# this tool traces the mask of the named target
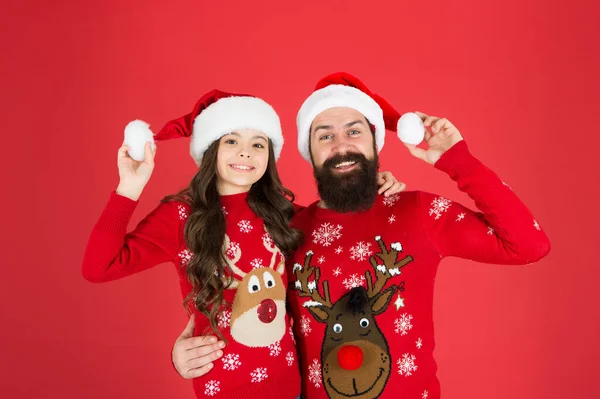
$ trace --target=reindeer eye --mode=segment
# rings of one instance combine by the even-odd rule
[[[368,319],[366,318],[362,318],[359,323],[362,328],[365,328],[369,326],[369,324],[370,324]]]
[[[275,286],[275,280],[271,273],[269,272],[265,272],[263,275],[264,285],[265,283],[266,288],[271,288]]]
[[[260,282],[258,278],[259,277],[252,275],[254,276],[251,276],[248,282],[248,290],[250,293],[254,293],[260,291],[261,287],[260,286]]]
[[[333,331],[338,334],[342,332],[342,328],[343,329],[341,324],[338,323],[333,326]]]

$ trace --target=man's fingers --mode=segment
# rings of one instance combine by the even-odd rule
[[[199,337],[194,337],[186,339],[183,346],[185,350],[190,350],[194,348],[200,347],[211,346],[219,348],[225,347],[225,341],[219,341],[218,338],[211,336],[197,336]]]
[[[388,180],[378,189],[378,194],[380,194],[386,192],[394,183],[394,181]]]
[[[404,144],[412,155],[422,160],[427,162],[427,155],[426,151],[414,145],[404,143]]]
[[[201,346],[197,347],[193,347],[187,350],[186,355],[187,357],[192,358],[197,358],[208,355],[209,354],[221,350],[221,346],[217,343],[216,344],[206,345]]]
[[[424,131],[424,138],[426,142],[430,142],[429,141],[431,138],[433,136],[428,128],[425,128]]]
[[[195,378],[200,377],[206,374],[214,367],[214,363],[210,363],[206,365],[198,368],[190,369],[184,372],[182,376],[187,379],[191,379]]]
[[[432,126],[432,130],[434,134],[435,134],[439,133],[442,129],[451,126],[450,122],[445,118],[441,118],[434,122]]]
[[[392,195],[404,191],[406,187],[406,184],[401,182],[396,181],[390,189],[386,192],[386,196]]]
[[[429,115],[426,114],[418,111],[414,111],[415,115],[416,114],[424,121]]]
[[[192,369],[201,367],[205,365],[213,362],[217,360],[223,356],[223,351],[219,350],[206,355],[201,357],[192,358],[185,362],[185,367]]]
[[[429,127],[427,126],[431,126],[440,118],[438,118],[434,116],[428,116],[424,121],[424,126]]]

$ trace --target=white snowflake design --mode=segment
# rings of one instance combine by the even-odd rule
[[[286,355],[286,359],[288,366],[292,366],[294,362],[295,358],[293,352],[288,352]]]
[[[489,235],[493,235],[495,230],[490,226],[488,226],[488,229],[487,234]]]
[[[422,394],[422,399],[427,399],[428,397],[428,392],[426,389]]]
[[[399,194],[394,194],[388,197],[384,197],[383,202],[384,205],[390,207],[392,207],[395,203],[400,198]]]
[[[535,228],[539,231],[541,230],[541,228],[537,221],[534,218],[533,224]]]
[[[318,263],[321,264],[325,262],[325,258],[324,256],[320,256],[318,259]]]
[[[451,201],[443,197],[438,197],[432,201],[431,206],[432,206],[429,211],[429,215],[431,216],[435,215],[435,220],[439,219],[442,215],[442,214],[446,212],[451,205]]]
[[[224,329],[229,327],[230,323],[231,315],[231,311],[229,310],[223,310],[222,312],[217,315],[218,325],[218,327]]]
[[[331,223],[323,223],[320,227],[312,232],[313,240],[314,243],[323,245],[325,247],[329,246],[334,241],[340,238],[342,235],[340,231],[342,230],[342,226],[340,225],[335,226]]]
[[[350,258],[353,260],[363,261],[369,257],[372,253],[370,249],[371,243],[367,243],[360,241],[355,246],[351,247],[350,252],[351,250],[351,254]]]
[[[222,206],[222,212],[224,216],[227,216],[228,215],[228,211],[226,210],[225,206]]]
[[[276,342],[276,343],[269,345],[270,356],[276,357],[277,355],[278,357],[281,352],[281,350],[280,341]]]
[[[398,335],[398,333],[402,335],[407,335],[408,331],[412,329],[413,325],[412,325],[411,321],[413,318],[413,316],[409,314],[404,313],[399,318],[394,321],[395,327],[395,331]]]
[[[397,220],[396,219],[395,215],[392,214],[389,218],[388,216],[388,223],[392,224],[393,223]]]
[[[292,327],[290,326],[288,330],[290,336],[293,343],[296,344],[295,337]]]
[[[258,368],[251,372],[250,374],[252,378],[251,382],[261,382],[268,378],[267,369],[265,368]]]
[[[315,388],[320,388],[322,382],[321,367],[320,363],[319,363],[318,359],[313,359],[313,363],[309,365],[309,381],[314,384]]]
[[[250,263],[253,269],[256,269],[264,266],[263,265],[262,259],[258,258],[254,258]]]
[[[364,285],[365,281],[365,277],[361,275],[356,274],[352,274],[349,278],[343,280],[343,284],[345,288],[345,289],[349,290],[349,289]]]
[[[405,353],[402,358],[397,361],[399,375],[410,376],[417,370],[417,366],[415,364],[416,356]]]
[[[240,227],[240,232],[247,233],[249,233],[253,228],[253,227],[250,222],[251,221],[246,220],[242,220],[238,223],[239,229]]]
[[[422,341],[421,337],[420,339],[419,337],[418,340],[416,342],[416,347],[419,349],[421,349],[423,344]]]
[[[335,277],[339,276],[342,272],[341,273],[341,269],[342,268],[338,267],[333,271],[334,276],[337,276]]]
[[[205,384],[205,390],[204,394],[208,396],[215,396],[220,390],[220,382],[215,380],[211,380]]]
[[[269,246],[273,246],[274,244],[273,238],[266,232],[262,235],[263,244],[264,243]]]
[[[193,256],[193,253],[187,249],[185,249],[178,254],[178,255],[181,259],[181,261],[182,265],[186,265],[190,261]]]
[[[340,254],[343,252],[343,249],[340,245],[339,247],[335,249],[335,253],[339,255]]]
[[[180,220],[185,220],[188,216],[186,208],[182,205],[178,205],[178,212]]]
[[[461,213],[457,215],[456,222],[460,222],[461,221],[465,218],[466,214],[465,213]]]
[[[300,329],[303,336],[307,337],[310,333],[312,330],[310,326],[310,320],[306,315],[302,315],[300,321]]]
[[[231,241],[229,246],[226,252],[226,255],[230,258],[234,258],[236,253],[240,248],[239,243]]]
[[[227,354],[222,358],[223,368],[225,370],[233,371],[234,370],[238,368],[241,364],[239,360],[239,354]]]

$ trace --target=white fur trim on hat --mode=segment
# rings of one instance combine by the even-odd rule
[[[255,97],[226,97],[220,99],[206,108],[195,118],[190,146],[190,154],[197,164],[200,164],[204,153],[212,143],[227,134],[240,129],[252,129],[264,132],[272,142],[276,160],[279,157],[284,141],[279,117],[273,108],[263,100]]]
[[[366,118],[375,128],[375,137],[378,150],[383,149],[385,134],[385,127],[382,110],[375,100],[362,91],[353,87],[344,85],[331,85],[313,92],[304,102],[297,115],[298,143],[298,149],[303,158],[310,162],[309,144],[310,136],[310,129],[313,121],[317,115],[326,110],[337,107],[346,107],[354,109],[363,114]]]
[[[130,157],[139,162],[144,161],[144,148],[146,142],[151,142],[154,147],[153,133],[149,128],[149,124],[140,120],[135,120],[128,123],[124,131],[124,144],[129,147],[128,153]]]

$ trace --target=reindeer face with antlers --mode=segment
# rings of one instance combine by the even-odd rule
[[[370,257],[370,262],[376,277],[373,281],[370,271],[365,272],[367,287],[354,287],[334,303],[330,301],[328,281],[323,281],[323,296],[319,292],[320,269],[311,265],[312,251],[307,252],[304,265],[296,264],[293,269],[297,278],[296,287],[299,296],[311,298],[304,305],[316,320],[327,324],[321,352],[322,375],[325,389],[330,398],[346,398],[371,399],[377,398],[383,391],[391,371],[391,358],[387,343],[373,316],[383,313],[389,305],[394,294],[398,289],[395,284],[383,289],[388,279],[401,273],[400,268],[413,261],[411,255],[397,260],[401,248],[399,244],[392,244],[388,251],[381,237],[375,237],[381,251]],[[384,263],[378,265],[378,259]],[[313,274],[315,279],[309,281]]]
[[[234,255],[233,259],[226,257],[231,268],[236,278],[228,288],[237,289],[232,306],[230,324],[231,335],[236,341],[250,347],[266,347],[279,341],[285,333],[286,327],[285,320],[286,308],[285,304],[286,296],[286,288],[283,282],[282,276],[285,270],[285,262],[284,257],[267,233],[263,238],[263,244],[268,251],[272,253],[271,261],[269,267],[259,267],[247,273],[243,272],[236,264],[241,257],[241,251],[239,247],[234,248]],[[230,247],[230,238],[225,234],[224,250]]]

